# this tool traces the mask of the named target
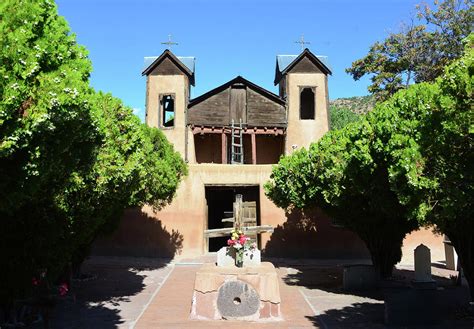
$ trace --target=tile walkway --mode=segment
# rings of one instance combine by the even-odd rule
[[[135,328],[139,329],[152,328],[253,328],[313,328],[314,324],[311,318],[313,313],[296,286],[289,286],[280,281],[280,285],[282,302],[282,314],[285,320],[280,322],[258,323],[252,322],[226,321],[222,322],[216,321],[206,321],[192,320],[189,318],[194,281],[195,274],[199,266],[175,266],[173,272],[158,293],[141,318],[137,322]],[[280,276],[285,275],[285,269],[279,269]]]
[[[74,289],[75,301],[71,298],[63,301],[58,304],[55,311],[53,321],[53,328],[86,329],[132,328],[135,321],[145,309],[148,303],[166,280],[174,267],[163,260],[157,260],[134,258],[93,257],[84,264],[82,272],[92,274],[97,277],[89,281],[79,282],[74,282]]]
[[[52,328],[85,329],[138,328],[240,328],[318,328],[331,329],[368,328],[373,329],[386,328],[383,317],[384,313],[383,294],[388,290],[350,294],[342,291],[342,263],[348,261],[322,260],[304,260],[274,259],[280,279],[281,305],[283,321],[263,323],[230,321],[209,321],[191,320],[189,317],[195,274],[203,261],[212,261],[212,255],[206,258],[169,263],[165,260],[141,258],[92,257],[84,265],[83,272],[96,275],[95,279],[83,282],[76,282],[74,290],[75,300],[71,298],[60,302],[55,309]],[[402,266],[396,274],[401,279],[393,281],[397,289],[400,280],[409,281],[414,269],[409,266]],[[474,320],[471,326],[470,318],[461,318],[457,315],[450,322],[474,328]],[[449,271],[433,268],[433,274],[448,283]],[[426,328],[445,328],[442,326]]]

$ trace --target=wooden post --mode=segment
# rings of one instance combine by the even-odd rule
[[[234,229],[238,231],[242,229],[242,194],[236,194],[235,199],[235,201],[233,205],[234,219]]]
[[[227,164],[227,142],[226,135],[224,129],[222,130],[221,141],[221,152],[222,152],[221,156],[222,160],[222,164]]]
[[[251,135],[252,154],[252,164],[256,165],[256,135],[257,134],[253,133]]]

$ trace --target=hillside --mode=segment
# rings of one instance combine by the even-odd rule
[[[359,114],[365,114],[373,109],[375,102],[375,98],[371,95],[366,96],[358,96],[345,98],[341,98],[335,99],[330,101],[330,105],[340,109],[340,108],[344,108],[348,109],[353,112]]]

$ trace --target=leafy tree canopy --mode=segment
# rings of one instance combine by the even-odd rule
[[[471,297],[474,298],[474,215],[473,211],[474,179],[473,105],[474,57],[474,34],[467,38],[464,56],[449,65],[435,83],[415,85],[403,93],[398,94],[385,104],[381,110],[373,114],[372,121],[382,123],[378,134],[382,143],[386,145],[386,153],[392,157],[392,167],[390,175],[390,181],[400,200],[409,210],[411,216],[423,224],[434,224],[440,232],[448,235],[458,254],[471,290]],[[396,127],[387,134],[388,125]]]
[[[360,115],[357,114],[346,108],[332,105],[329,107],[330,125],[331,129],[340,129],[352,122],[356,122],[360,119]]]
[[[0,302],[7,301],[30,294],[32,277],[41,269],[48,269],[48,279],[54,280],[69,262],[83,257],[84,252],[99,233],[109,231],[115,226],[125,208],[149,203],[158,209],[170,202],[182,177],[186,174],[186,165],[160,131],[142,124],[132,111],[110,95],[95,92],[89,85],[91,66],[85,49],[78,45],[65,20],[57,14],[56,6],[50,1],[8,0],[0,3],[0,75],[0,207],[0,269]]]
[[[374,136],[374,130],[367,119],[363,118],[358,122],[349,124],[340,130],[332,130],[322,137],[318,142],[311,145],[309,151],[303,149],[281,159],[278,166],[274,167],[270,180],[265,186],[267,196],[280,207],[288,209],[293,207],[302,208],[320,207],[333,218],[358,234],[365,243],[371,254],[373,262],[382,277],[390,276],[394,265],[401,259],[401,244],[406,234],[418,226],[416,221],[407,219],[406,209],[400,204],[397,195],[389,188],[388,171],[389,164]]]
[[[43,197],[48,198],[61,188],[71,172],[88,164],[93,147],[99,137],[92,121],[88,101],[91,91],[87,81],[92,67],[85,49],[76,44],[74,36],[70,34],[64,19],[58,16],[54,5],[45,1],[5,1],[0,4],[0,53],[2,65],[0,67],[0,91],[1,95],[0,114],[0,210],[9,214],[28,204],[31,200]]]
[[[391,34],[382,42],[376,42],[370,49],[366,56],[352,63],[351,67],[345,70],[356,80],[366,75],[371,75],[372,84],[367,89],[380,100],[385,100],[399,90],[406,88],[411,84],[426,81],[432,81],[443,72],[444,67],[453,60],[460,57],[463,51],[462,40],[468,36],[474,24],[474,11],[472,7],[472,0],[445,0],[440,3],[435,2],[436,7],[433,11],[428,5],[417,6],[418,10],[417,18],[421,24],[412,23],[403,27],[400,32]]]
[[[467,39],[465,55],[451,64],[435,82],[415,84],[391,97],[388,101],[379,104],[359,122],[350,124],[342,129],[330,132],[316,143],[312,144],[309,151],[302,150],[282,159],[274,169],[270,181],[265,186],[267,195],[279,206],[285,208],[318,206],[359,234],[370,250],[374,264],[386,273],[399,260],[389,252],[398,251],[405,234],[419,224],[435,224],[439,230],[449,236],[458,253],[473,295],[474,264],[473,179],[473,130],[472,88],[474,68],[473,37],[472,33]]]

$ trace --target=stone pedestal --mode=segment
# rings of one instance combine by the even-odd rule
[[[276,321],[281,320],[280,303],[279,281],[274,265],[268,262],[264,262],[257,266],[239,268],[232,266],[220,267],[213,264],[206,264],[201,267],[196,274],[191,313],[191,318],[203,320],[220,320],[225,319],[255,321]]]
[[[377,275],[375,269],[373,265],[350,265],[344,266],[343,277],[343,288],[346,290],[366,290],[375,289],[377,285]]]
[[[222,247],[217,253],[217,266],[222,267],[235,266],[235,249],[227,247]],[[244,267],[249,266],[261,266],[261,254],[260,250],[256,249],[252,251],[244,251],[243,264]]]

